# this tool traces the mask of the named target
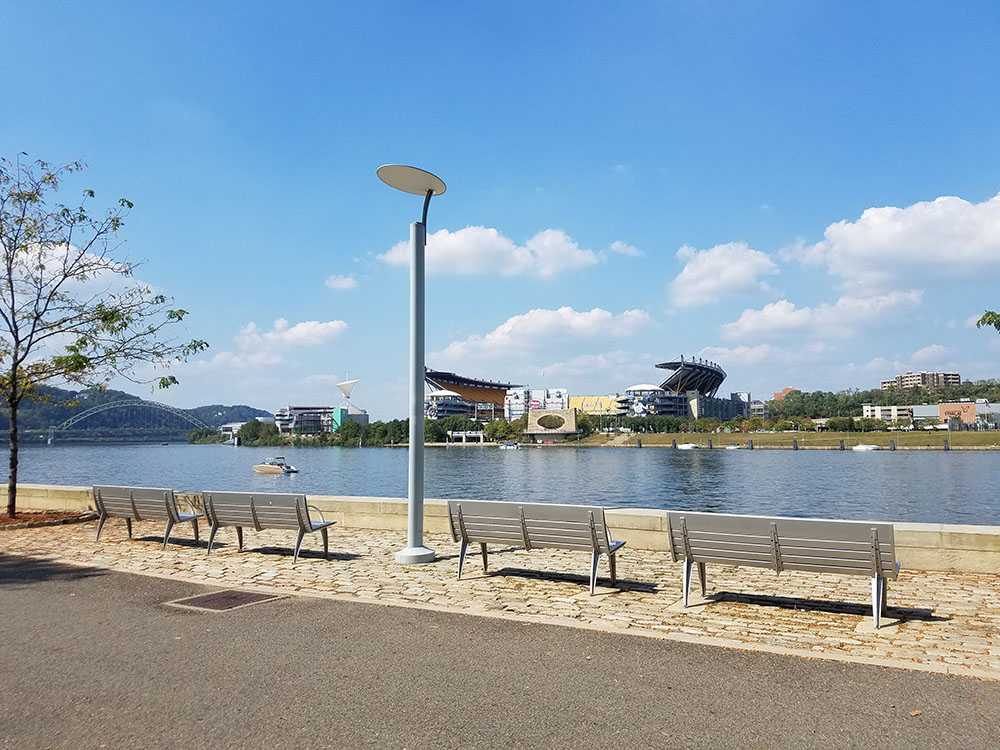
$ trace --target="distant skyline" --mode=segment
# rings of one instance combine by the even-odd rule
[[[528,4],[484,6],[198,4],[87,6],[11,3],[0,8],[7,60],[0,151],[60,162],[82,159],[90,169],[64,186],[67,201],[86,185],[108,204],[122,194],[136,202],[122,234],[129,257],[143,261],[139,275],[189,310],[185,333],[210,341],[211,350],[175,370],[181,385],[153,393],[118,381],[111,385],[178,406],[243,403],[272,411],[289,403],[340,403],[335,383],[349,375],[361,379],[353,400],[376,418],[402,417],[406,409],[408,223],[419,217],[419,199],[387,189],[373,174],[380,162],[411,162],[442,175],[450,189],[430,206],[428,255],[427,364],[469,375],[599,395],[663,378],[653,364],[682,355],[712,358],[729,372],[721,392],[746,391],[761,399],[786,386],[815,389],[872,388],[903,370],[959,370],[964,380],[1000,376],[1000,335],[973,327],[976,317],[1000,304],[1000,108],[995,79],[1000,10],[996,4],[852,3]]]

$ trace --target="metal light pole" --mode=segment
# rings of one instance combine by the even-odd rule
[[[428,207],[432,196],[444,194],[447,186],[440,178],[419,168],[403,165],[383,165],[377,168],[377,176],[385,183],[399,190],[424,197],[421,220],[410,225],[410,359],[409,405],[408,486],[408,546],[395,554],[396,561],[402,564],[412,564],[429,562],[435,559],[435,552],[423,545],[424,467],[424,443],[425,313],[424,292],[426,227]]]

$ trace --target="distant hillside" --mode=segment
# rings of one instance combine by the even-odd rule
[[[125,438],[148,436],[150,439],[186,435],[194,426],[175,415],[162,411],[154,411],[141,406],[146,400],[122,391],[93,389],[77,391],[51,387],[43,387],[39,389],[39,398],[24,401],[19,411],[19,422],[22,430],[46,430],[51,426],[56,426],[73,416],[98,405],[126,401],[134,403],[136,407],[118,408],[97,414],[82,421],[73,428],[73,437],[86,438],[88,433],[103,439],[118,436]],[[269,412],[244,405],[231,405],[214,404],[182,410],[212,427],[229,422],[244,421],[258,417],[268,418],[272,416]],[[0,429],[6,430],[9,423],[7,409],[0,409]]]

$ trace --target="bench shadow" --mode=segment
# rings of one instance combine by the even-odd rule
[[[176,537],[172,535],[167,545],[168,549],[175,546],[179,547],[198,548],[207,548],[207,539],[202,537],[199,541],[195,541],[193,537]],[[151,542],[163,545],[163,538],[162,534],[158,536],[154,535],[133,536],[132,541]],[[220,546],[217,542],[212,548]]]
[[[294,547],[280,547],[274,546],[250,547],[244,546],[244,552],[251,552],[269,555],[273,555],[292,558],[294,554]],[[329,561],[349,561],[359,559],[363,556],[356,553],[344,552],[331,549],[329,556]],[[313,559],[326,560],[322,550],[310,549],[302,548],[299,553],[299,559]],[[231,545],[235,548],[237,545]]]
[[[96,568],[73,566],[38,558],[18,557],[0,553],[0,586],[7,585],[25,585],[45,581],[54,580],[73,581],[106,574],[108,571]]]
[[[560,581],[576,583],[589,591],[589,576],[564,572],[505,567],[490,571],[489,576],[499,576],[551,581]],[[636,591],[644,593],[656,593],[660,590],[657,585],[649,582],[619,577],[615,585],[611,583],[606,571],[598,575],[596,596],[616,594],[627,591]]]
[[[784,609],[807,610],[835,614],[848,614],[864,616],[870,616],[872,611],[870,604],[767,595],[751,594],[721,591],[707,594],[704,603],[727,602],[747,604]],[[918,608],[896,607],[888,605],[885,617],[903,622],[912,621],[937,622],[946,622],[952,620],[950,616],[935,615],[931,608]]]

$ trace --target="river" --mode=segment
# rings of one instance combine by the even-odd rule
[[[565,502],[655,508],[677,508],[737,513],[855,519],[1000,525],[1000,452],[927,451],[867,452],[760,450],[712,450],[678,451],[667,448],[625,449],[554,447],[505,451],[492,447],[427,448],[426,453],[426,497]],[[254,474],[250,466],[279,450],[210,445],[87,445],[25,446],[21,452],[21,482],[71,485],[124,484],[173,487],[178,490],[268,490],[318,494],[405,497],[407,450],[384,448],[285,448],[284,455],[301,470],[298,475],[272,476]]]

